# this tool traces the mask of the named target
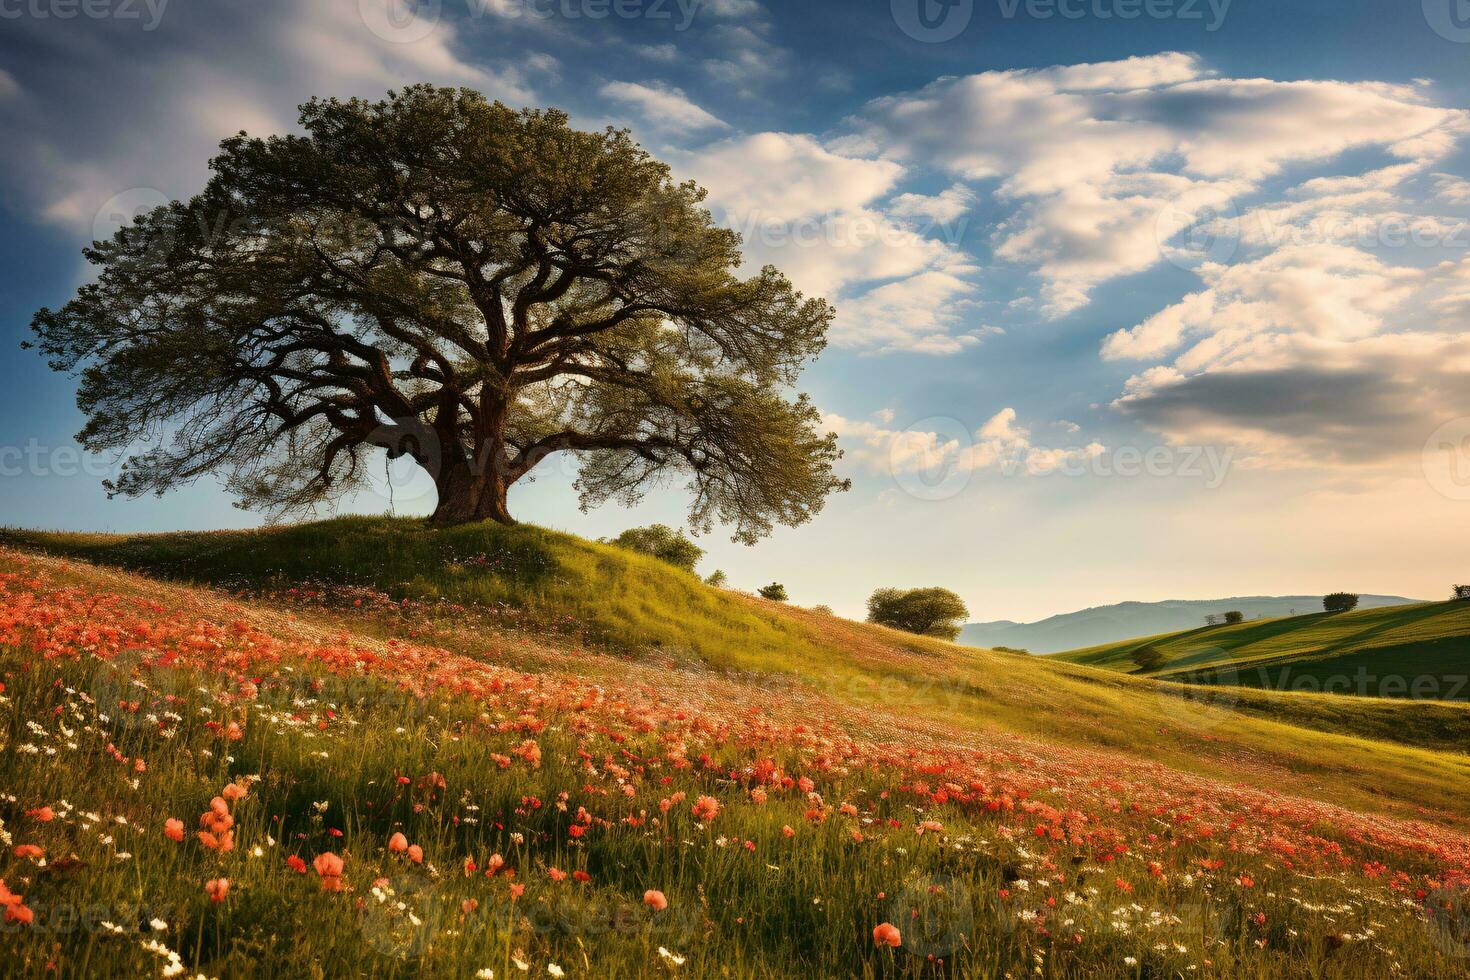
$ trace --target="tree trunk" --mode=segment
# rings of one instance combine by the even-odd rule
[[[440,498],[429,523],[438,526],[449,526],[492,519],[503,525],[513,525],[517,523],[510,515],[507,505],[508,482],[503,475],[495,472],[474,473],[468,464],[460,464],[450,468],[436,481]]]

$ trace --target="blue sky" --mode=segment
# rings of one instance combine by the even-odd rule
[[[73,383],[18,346],[37,307],[60,305],[88,274],[79,249],[140,208],[197,192],[220,137],[292,130],[296,105],[314,95],[373,96],[412,80],[469,85],[516,105],[559,105],[581,126],[626,125],[655,153],[708,188],[715,213],[745,235],[749,261],[774,263],[839,309],[829,348],[802,380],[840,437],[855,486],[810,523],[748,549],[715,532],[704,568],[724,567],[741,588],[781,579],[797,601],[855,613],[874,586],[946,584],[964,595],[976,618],[1029,618],[1108,601],[1350,589],[1437,597],[1459,578],[1470,440],[1469,230],[1470,9],[1456,0],[1388,4],[1166,0],[760,2],[736,0],[443,0],[406,7],[396,0],[219,2],[0,0],[0,208],[0,522],[111,530],[223,527],[259,522],[208,481],[160,499],[106,501],[99,482],[113,463],[77,455]],[[636,510],[577,511],[570,463],[512,491],[521,518],[594,536],[685,513],[677,486],[656,491]],[[398,512],[426,512],[433,494],[406,469],[394,475]],[[343,509],[380,513],[389,503],[386,484],[344,502]]]

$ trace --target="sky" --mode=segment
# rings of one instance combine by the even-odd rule
[[[1436,598],[1465,578],[1470,476],[1470,12],[1460,0],[803,0],[171,0],[0,0],[0,524],[122,531],[258,525],[209,479],[159,498],[108,500],[100,483],[118,463],[79,452],[75,383],[20,347],[36,309],[62,305],[90,274],[80,249],[146,208],[200,191],[220,138],[296,131],[296,106],[313,96],[374,96],[415,81],[469,86],[516,106],[559,106],[582,128],[625,127],[678,175],[706,186],[716,218],[741,232],[748,266],[771,262],[838,309],[827,348],[800,380],[839,437],[852,490],[832,497],[818,518],[747,548],[715,529],[701,570],[724,569],[738,588],[783,581],[795,602],[857,615],[874,587],[943,585],[962,595],[975,620],[1023,620],[1114,601],[1356,591]],[[553,458],[510,495],[518,518],[596,538],[650,522],[683,523],[688,499],[677,484],[655,489],[638,508],[577,509],[574,459]],[[406,463],[339,506],[343,512],[430,512],[433,486]]]

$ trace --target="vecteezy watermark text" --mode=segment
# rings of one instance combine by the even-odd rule
[[[1057,19],[1072,21],[1091,19],[1100,21],[1149,19],[1200,22],[1207,33],[1219,30],[1227,16],[1232,0],[993,0],[1000,18],[1008,21],[1024,18],[1042,21]],[[976,0],[890,0],[891,13],[895,22],[904,33],[918,41],[936,43],[955,39],[969,27],[977,5]]]
[[[0,19],[11,20],[27,19],[42,20],[72,20],[78,17],[91,20],[142,20],[142,31],[152,31],[158,28],[169,0],[0,0]]]

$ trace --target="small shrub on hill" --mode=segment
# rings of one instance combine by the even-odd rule
[[[1342,592],[1336,592],[1324,596],[1323,603],[1324,610],[1330,613],[1334,613],[1350,611],[1358,605],[1359,595]]]
[[[911,589],[882,588],[875,591],[868,600],[868,621],[913,633],[953,640],[959,635],[963,621],[968,615],[967,607],[958,595],[947,589],[932,587]]]
[[[1133,662],[1144,672],[1151,672],[1164,664],[1167,659],[1163,653],[1151,644],[1146,644],[1134,650],[1130,656]]]
[[[674,566],[692,572],[705,551],[687,537],[682,530],[677,531],[663,524],[654,524],[647,527],[630,528],[606,543],[652,556]]]

